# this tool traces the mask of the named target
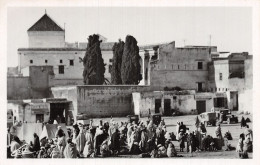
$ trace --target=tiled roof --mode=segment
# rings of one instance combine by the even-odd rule
[[[61,27],[54,22],[47,14],[44,14],[35,24],[28,29],[28,31],[64,31]]]

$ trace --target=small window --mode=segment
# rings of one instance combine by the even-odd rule
[[[30,64],[33,64],[33,60],[30,60]]]
[[[173,96],[173,100],[176,100],[178,98],[175,96]]]
[[[202,92],[203,90],[203,83],[202,82],[198,82],[197,85],[198,89],[197,87],[198,92]]]
[[[114,59],[109,59],[109,63],[110,61],[112,64],[113,60]]]
[[[69,60],[70,62],[70,66],[74,66],[74,60]]]
[[[65,66],[61,65],[59,67],[59,74],[64,74],[64,67]]]
[[[203,62],[198,62],[198,68],[199,70],[203,69]]]
[[[172,66],[172,71],[173,69],[173,64]]]
[[[226,87],[226,92],[228,90]]]
[[[63,60],[60,60],[60,63],[63,63]]]
[[[48,62],[48,60],[45,60],[46,65]]]
[[[219,73],[219,80],[222,80],[222,73]]]
[[[179,66],[178,64],[178,71],[180,67]]]

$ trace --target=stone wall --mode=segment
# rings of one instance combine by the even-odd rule
[[[138,91],[142,91],[149,90],[149,87],[145,86],[94,86],[96,85],[90,86],[79,86],[59,87],[55,87],[51,88],[52,92],[54,98],[67,98],[68,101],[72,101],[74,110],[74,115],[79,114],[86,114],[90,117],[104,117],[117,116],[123,117],[134,113],[134,109],[132,101],[132,93]]]
[[[151,63],[151,69],[150,78],[151,86],[160,86],[161,88],[166,87],[173,87],[177,86],[183,89],[198,89],[198,83],[203,83],[203,91],[207,90],[208,82],[208,62],[210,62],[210,48],[175,48],[174,44],[169,44],[159,49],[159,58]],[[202,68],[197,67],[200,62],[202,64]]]
[[[7,99],[10,100],[35,99],[44,98],[48,98],[50,93],[49,88],[49,77],[50,73],[52,70],[52,66],[44,66],[42,67],[32,66],[28,68],[30,77],[7,77]]]

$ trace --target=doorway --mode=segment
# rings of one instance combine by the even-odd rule
[[[231,102],[232,100],[233,109],[234,111],[238,111],[238,105],[239,107],[238,100],[238,92],[230,92]]]
[[[67,107],[67,103],[51,103],[50,106],[50,121],[48,122],[53,123],[55,119],[56,120],[57,120],[58,123],[66,123],[66,119],[67,113],[66,111]]]
[[[44,114],[36,114],[36,124],[39,120],[39,123],[43,123],[44,121]]]
[[[169,99],[164,99],[164,115],[169,116],[171,115],[171,100]]]
[[[204,112],[206,112],[206,101],[196,101],[196,108],[198,112],[198,114],[200,114]]]
[[[155,99],[155,113],[160,113],[161,101],[161,99]]]

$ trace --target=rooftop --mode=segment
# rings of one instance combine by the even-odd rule
[[[64,29],[63,29],[56,23],[45,13],[35,24],[28,29],[28,31],[64,31]]]

